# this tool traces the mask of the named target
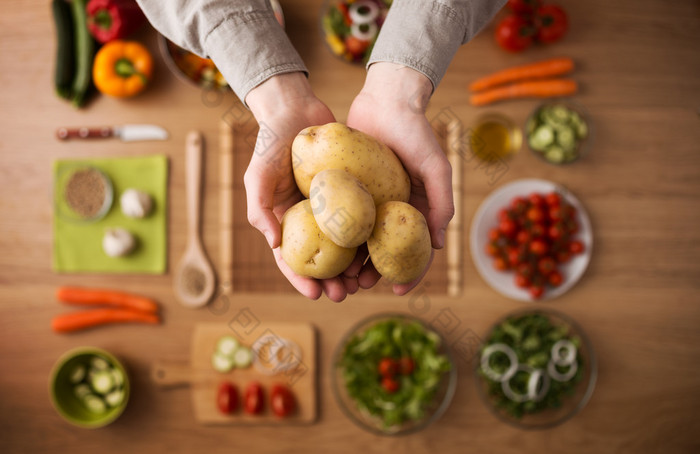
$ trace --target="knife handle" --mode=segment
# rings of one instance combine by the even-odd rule
[[[80,139],[95,138],[108,138],[114,136],[114,131],[112,127],[90,128],[85,127],[77,128],[65,128],[63,127],[56,130],[56,137],[61,140],[66,140],[74,138]]]

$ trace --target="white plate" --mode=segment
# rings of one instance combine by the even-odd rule
[[[590,260],[593,243],[592,229],[589,217],[578,199],[570,192],[563,187],[549,181],[537,179],[524,179],[512,182],[501,187],[491,193],[482,203],[477,210],[472,222],[470,236],[470,247],[473,260],[480,275],[493,289],[507,297],[522,301],[533,301],[527,289],[518,288],[514,282],[514,271],[499,271],[493,268],[493,260],[485,251],[490,229],[498,226],[498,212],[502,209],[510,206],[512,199],[519,196],[528,196],[535,192],[539,193],[558,192],[570,204],[576,208],[579,231],[574,237],[584,244],[584,252],[573,256],[569,262],[559,267],[564,278],[563,283],[557,288],[545,287],[545,291],[539,301],[555,298],[563,294],[575,285],[585,272]]]

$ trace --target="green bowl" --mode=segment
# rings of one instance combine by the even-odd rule
[[[80,347],[70,350],[61,356],[51,371],[49,383],[49,392],[52,403],[57,412],[68,422],[81,428],[98,428],[108,425],[119,417],[126,407],[129,397],[129,379],[122,364],[112,355],[106,351],[95,347]],[[96,414],[87,409],[74,392],[75,385],[70,381],[70,373],[75,367],[81,364],[88,365],[91,359],[96,356],[102,357],[115,369],[121,372],[124,378],[123,388],[124,396],[122,402],[117,406],[108,409],[103,414]]]

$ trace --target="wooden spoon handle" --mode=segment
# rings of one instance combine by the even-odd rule
[[[220,193],[221,197],[220,206],[220,274],[222,287],[229,289],[233,280],[233,202],[234,180],[234,132],[233,127],[226,122],[222,120],[220,124],[220,133],[219,137],[220,147]]]
[[[200,132],[196,131],[190,131],[186,138],[186,186],[187,216],[189,239],[191,240],[199,238],[200,234],[200,217],[201,211],[200,207],[201,199],[202,170],[203,152],[203,138]]]

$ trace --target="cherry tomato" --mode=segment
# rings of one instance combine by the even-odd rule
[[[512,218],[511,214],[509,210],[504,208],[499,211],[498,216],[499,221],[507,220]]]
[[[220,383],[217,394],[217,407],[222,414],[232,414],[238,407],[238,393],[237,389],[233,383],[226,381]]]
[[[254,415],[260,414],[263,410],[264,406],[264,396],[262,386],[257,382],[251,382],[246,388],[244,396],[244,409],[246,413]]]
[[[493,263],[494,268],[500,271],[503,271],[509,269],[508,264],[505,260],[505,259],[501,257],[498,257],[494,259],[494,265]]]
[[[523,244],[527,243],[530,239],[530,233],[525,230],[519,230],[517,234],[516,235],[516,242],[519,244]]]
[[[415,361],[410,357],[402,357],[399,361],[399,370],[402,375],[410,375],[414,371],[415,367]]]
[[[541,193],[533,193],[529,195],[529,199],[530,203],[535,206],[540,207],[544,206],[545,202],[545,200]]]
[[[540,285],[532,285],[529,289],[530,295],[531,295],[533,299],[538,299],[543,295],[544,291],[544,287]]]
[[[531,226],[530,232],[532,237],[535,238],[539,238],[545,235],[546,231],[546,230],[543,223],[536,223]]]
[[[502,234],[508,237],[510,237],[514,235],[517,229],[517,224],[511,219],[503,219],[499,224],[499,229]]]
[[[521,288],[528,288],[531,284],[529,279],[526,277],[522,275],[518,274],[516,274],[515,279],[515,285]]]
[[[547,253],[548,248],[547,243],[542,240],[536,239],[531,242],[529,248],[530,252],[538,256],[542,256]]]
[[[388,358],[384,358],[380,361],[378,366],[379,374],[384,377],[391,377],[395,375],[397,371],[397,364],[395,360],[387,357]]]
[[[562,221],[563,219],[562,207],[558,205],[554,206],[551,206],[549,210],[548,216],[551,221],[554,222]]]
[[[555,241],[563,238],[569,233],[565,231],[565,227],[561,223],[557,223],[550,226],[547,232],[549,238]]]
[[[396,380],[392,378],[388,377],[384,377],[381,382],[381,386],[383,387],[385,391],[391,394],[391,393],[395,393],[399,388],[399,382]]]
[[[493,243],[488,243],[486,247],[486,253],[490,256],[495,257],[499,255],[500,251],[500,249]]]
[[[556,259],[558,263],[567,263],[570,259],[570,252],[566,250],[561,250],[556,253]]]
[[[539,223],[543,221],[544,221],[545,215],[543,210],[536,205],[526,211],[528,212],[526,214],[528,220],[534,223]]]
[[[517,274],[522,276],[526,278],[528,278],[532,277],[534,273],[534,269],[532,265],[529,263],[522,263],[517,266],[516,270]]]
[[[519,52],[527,48],[532,44],[535,31],[532,23],[525,18],[513,15],[509,15],[498,24],[495,34],[496,40],[502,49],[512,52]]]
[[[496,228],[492,228],[489,232],[489,240],[491,241],[495,241],[499,239],[500,235],[500,231]]]
[[[358,39],[357,37],[351,35],[345,38],[345,44],[347,51],[351,53],[355,57],[362,56],[370,45],[370,41]]]
[[[584,251],[585,247],[581,241],[575,240],[576,241],[572,241],[569,245],[569,252],[572,254],[578,254]]]
[[[530,14],[534,12],[537,7],[541,4],[541,0],[508,0],[508,6],[514,13],[519,14]]]
[[[536,9],[535,15],[536,33],[536,38],[539,42],[546,43],[551,43],[559,40],[565,35],[568,29],[568,21],[567,16],[563,9],[555,5],[542,5]]]
[[[548,193],[545,197],[545,200],[546,204],[550,207],[559,206],[561,202],[561,198],[559,194],[555,192],[550,192],[552,193]]]
[[[540,273],[546,276],[556,270],[556,263],[554,259],[550,257],[543,257],[538,260],[537,265],[538,269]]]
[[[274,414],[278,417],[282,418],[287,416],[294,412],[296,408],[296,401],[292,392],[284,385],[277,384],[273,386],[270,395],[271,406]]]
[[[548,283],[553,287],[557,287],[562,284],[563,278],[560,272],[556,270],[554,270],[549,274],[548,279]]]
[[[509,247],[507,250],[507,254],[508,262],[511,266],[515,267],[517,265],[521,262],[521,256],[520,252],[517,248],[513,247]]]
[[[516,214],[520,214],[524,213],[527,209],[529,204],[527,199],[522,197],[517,197],[512,200],[511,205],[512,210]]]

